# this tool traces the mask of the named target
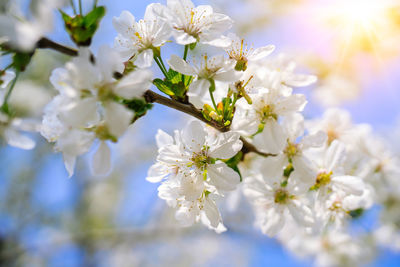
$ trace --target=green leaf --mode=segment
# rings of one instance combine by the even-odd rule
[[[181,82],[182,82],[182,76],[185,76],[181,74],[172,69],[169,69],[168,71],[168,75],[169,79],[172,83],[177,84]]]
[[[126,106],[126,107],[135,112],[134,119],[133,117],[132,123],[138,119],[146,114],[148,110],[152,109],[153,105],[154,104],[148,103],[143,99],[139,98],[135,98],[131,100],[126,100],[123,102]]]
[[[84,21],[86,26],[89,27],[93,25],[96,25],[96,29],[100,21],[104,16],[106,12],[106,10],[104,6],[99,6],[94,9],[86,15],[85,14]]]
[[[153,84],[162,92],[170,96],[174,96],[175,94],[173,90],[172,89],[172,84],[170,82],[161,80],[161,79],[158,78],[153,80]]]
[[[235,156],[231,158],[226,160],[221,160],[226,163],[228,167],[232,168],[233,170],[239,174],[240,178],[240,182],[242,182],[242,176],[238,167],[239,166],[237,166],[243,157],[243,154],[240,150]]]

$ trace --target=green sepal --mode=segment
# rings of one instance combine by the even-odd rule
[[[137,67],[134,63],[134,62],[130,60],[124,63],[125,66],[123,74],[124,76],[135,70]]]
[[[82,46],[90,46],[92,38],[96,31],[102,18],[105,16],[106,10],[104,6],[100,6],[95,8],[90,12],[84,16],[78,15],[71,17],[67,14],[61,10],[60,11],[65,24],[66,29],[71,38],[77,45]]]
[[[242,176],[238,167],[239,162],[241,161],[243,157],[243,154],[240,150],[235,156],[229,159],[223,160],[221,161],[225,162],[225,164],[239,174],[240,178],[240,182],[242,182]]]
[[[190,50],[194,50],[197,44],[197,42],[196,42],[189,44],[189,46]]]
[[[260,123],[258,127],[258,128],[257,132],[252,135],[251,137],[253,137],[262,132],[263,132],[265,125],[265,123]]]

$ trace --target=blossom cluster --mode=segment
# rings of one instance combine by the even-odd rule
[[[233,191],[243,193],[255,213],[255,224],[266,236],[275,237],[296,254],[315,256],[319,265],[338,265],[358,263],[367,256],[359,241],[349,235],[348,229],[354,214],[368,210],[376,203],[384,206],[377,242],[385,242],[380,236],[397,233],[397,246],[400,247],[399,211],[400,199],[398,162],[367,125],[355,125],[346,111],[330,108],[318,119],[305,119],[302,113],[307,103],[305,95],[296,92],[297,88],[311,85],[317,81],[316,76],[296,72],[296,63],[284,54],[270,56],[275,47],[271,44],[254,49],[233,33],[227,32],[234,23],[227,15],[215,12],[209,5],[196,6],[189,0],[168,0],[166,5],[157,3],[148,5],[143,19],[137,20],[128,10],[113,18],[113,25],[117,33],[113,47],[101,46],[96,56],[86,46],[80,46],[76,56],[62,67],[54,69],[49,80],[58,93],[45,107],[40,132],[62,154],[67,171],[72,177],[77,158],[96,147],[92,160],[93,174],[106,175],[111,171],[111,150],[109,145],[118,141],[135,121],[146,113],[148,105],[157,101],[146,96],[153,85],[167,96],[168,105],[192,115],[201,120],[191,120],[183,130],[177,130],[171,135],[161,130],[156,135],[158,154],[155,164],[150,167],[146,180],[153,183],[161,183],[157,194],[174,210],[176,220],[185,227],[200,222],[219,233],[226,230],[217,203]],[[14,73],[4,69],[1,73],[1,87],[4,103],[0,116],[0,133],[10,145],[28,149],[33,148],[33,141],[20,134],[26,124],[8,112],[6,88],[11,81],[17,81]],[[19,41],[29,22],[25,21],[12,24],[17,30],[3,33],[1,40],[19,49],[30,51],[48,28],[32,31],[28,42]],[[170,43],[172,37],[182,49],[183,56],[171,55],[164,65],[162,48]],[[195,49],[219,52],[215,55],[192,53]],[[155,64],[165,77],[156,78]],[[0,15],[0,19],[11,23],[11,19]],[[61,7],[50,0],[51,4],[48,8]],[[43,6],[39,11],[45,14],[49,11]]]

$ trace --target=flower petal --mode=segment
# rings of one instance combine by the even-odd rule
[[[172,55],[170,59],[168,61],[169,66],[174,70],[180,73],[187,75],[196,75],[196,72],[194,68],[181,58],[179,56],[173,55]]]
[[[109,147],[106,143],[106,142],[102,141],[93,157],[92,162],[93,174],[96,175],[107,175],[111,170],[111,152]]]

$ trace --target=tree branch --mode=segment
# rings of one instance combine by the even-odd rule
[[[228,126],[221,125],[217,122],[213,120],[209,121],[205,119],[201,111],[196,108],[191,104],[185,104],[171,99],[158,94],[150,90],[147,90],[144,95],[145,98],[148,103],[158,103],[165,106],[169,107],[187,114],[200,120],[218,130],[222,132],[226,132],[230,130]],[[43,38],[39,40],[37,44],[37,48],[49,48],[70,56],[78,56],[78,51],[72,48],[67,47],[57,43],[47,38],[43,37]],[[242,151],[244,155],[245,154],[252,152],[256,153],[265,157],[272,156],[277,156],[274,154],[261,152],[253,145],[247,141],[243,137],[239,137],[243,143]]]
[[[64,54],[71,56],[76,56],[78,55],[78,51],[72,48],[67,47],[57,43],[47,38],[44,37],[40,39],[37,44],[37,48],[49,48],[57,51]]]
[[[211,126],[216,129],[222,132],[226,132],[229,131],[229,127],[225,126],[222,126],[215,121],[209,121],[205,119],[201,111],[196,108],[191,104],[185,104],[171,99],[158,94],[150,90],[147,90],[144,95],[145,100],[149,103],[158,103],[165,106],[169,107],[187,114],[200,120]],[[275,154],[265,153],[260,151],[253,145],[247,141],[242,137],[240,137],[241,141],[243,142],[242,153],[245,154],[252,152],[256,153],[265,157],[272,156],[276,156]]]

